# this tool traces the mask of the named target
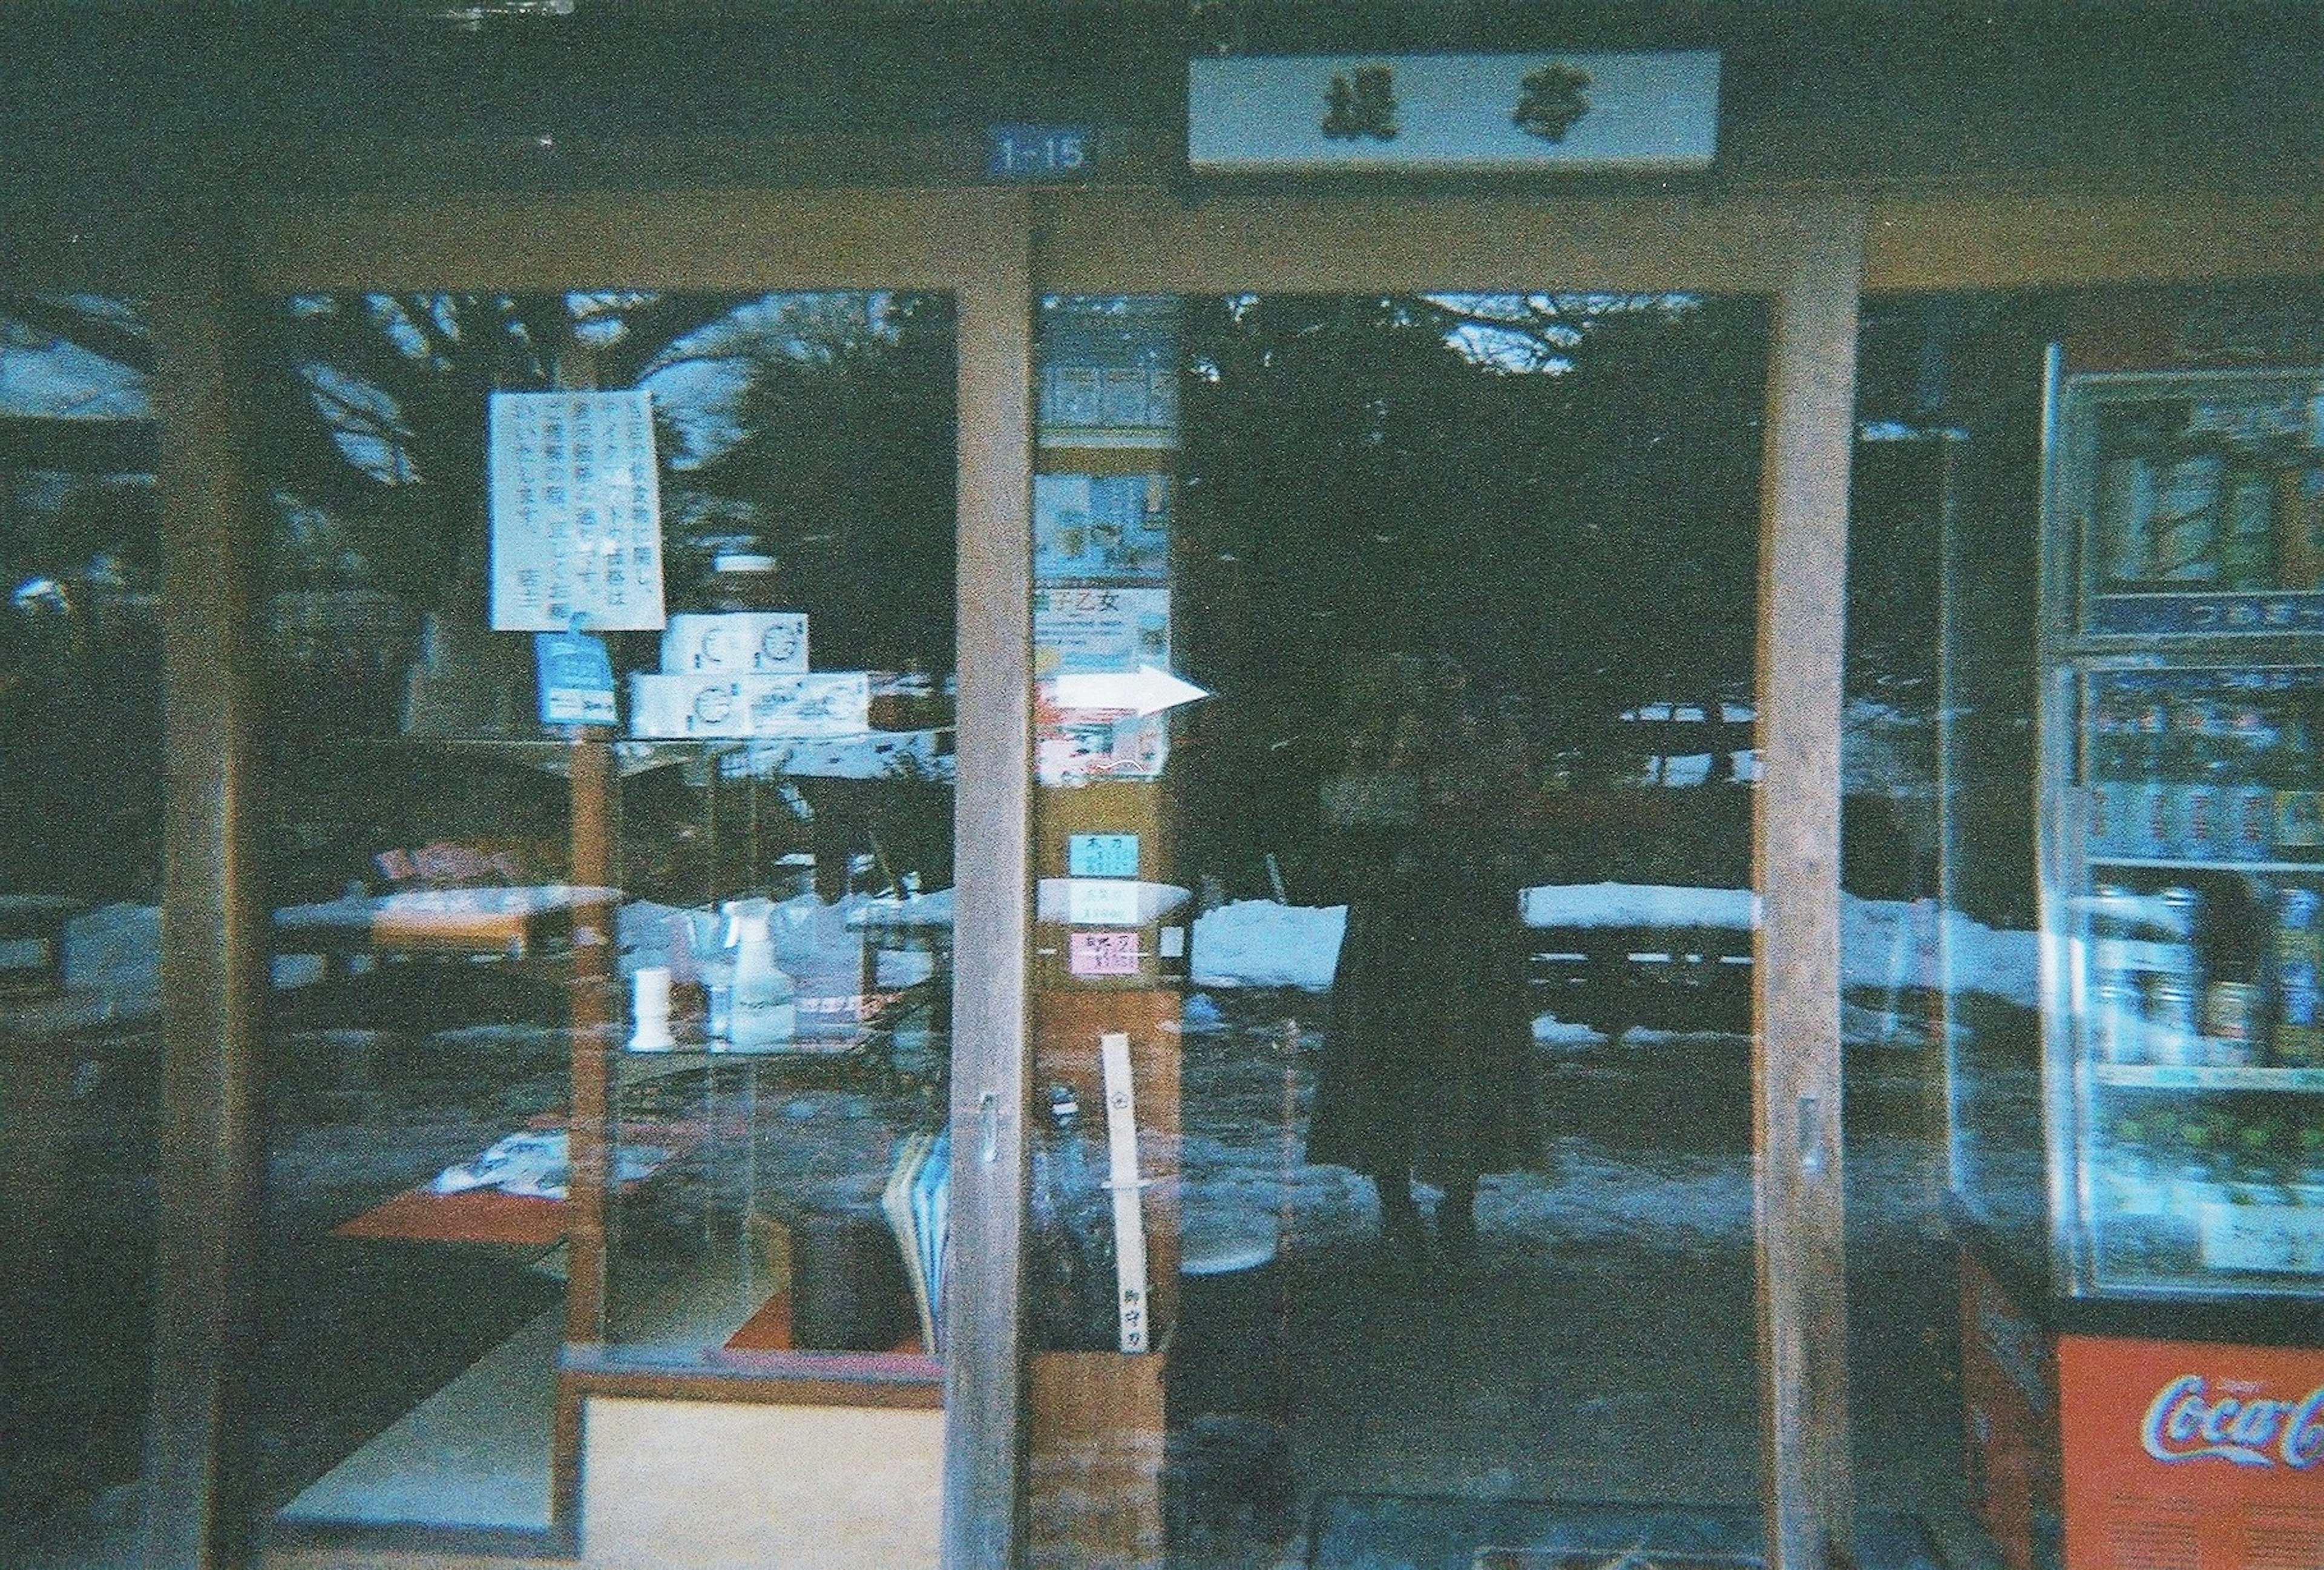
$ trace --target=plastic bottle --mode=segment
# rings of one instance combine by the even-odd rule
[[[1034,1245],[1034,1309],[1037,1338],[1044,1349],[1062,1351],[1111,1351],[1119,1344],[1119,1327],[1110,1202],[1081,1126],[1077,1102],[1070,1087],[1061,1085],[1050,1087],[1049,1126],[1037,1148],[1033,1216]]]
[[[727,901],[718,907],[724,922],[715,947],[697,951],[696,962],[705,993],[706,1011],[705,1031],[711,1050],[720,1050],[731,1039],[735,946],[739,939],[738,901]]]
[[[670,1030],[672,1006],[672,977],[669,966],[641,967],[632,974],[634,1032],[626,1045],[632,1052],[669,1051],[676,1045]]]
[[[1058,1085],[1052,1088],[1048,1123],[1041,1128],[1035,1144],[1033,1180],[1029,1198],[1030,1241],[1028,1292],[1036,1347],[1044,1351],[1065,1351],[1078,1344],[1077,1307],[1081,1281],[1086,1273],[1077,1237],[1070,1221],[1071,1207],[1059,1176],[1065,1125],[1057,1107],[1060,1093],[1070,1103],[1071,1092]]]
[[[735,956],[731,1009],[730,1039],[735,1051],[767,1050],[790,1042],[797,1034],[796,990],[790,977],[778,966],[770,924],[771,905],[762,899],[737,901],[731,907],[735,923]]]
[[[723,612],[773,611],[782,609],[777,581],[777,559],[772,555],[755,551],[730,550],[715,555],[705,587],[712,609]]]

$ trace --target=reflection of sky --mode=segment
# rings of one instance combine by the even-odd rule
[[[0,316],[0,417],[47,419],[143,419],[151,417],[145,376],[141,373],[23,324]]]
[[[1562,374],[1573,368],[1567,352],[1582,344],[1589,327],[1600,319],[1651,311],[1679,317],[1700,304],[1694,297],[1676,294],[1528,293],[1525,294],[1440,294],[1425,297],[1434,304],[1466,319],[1447,335],[1452,345],[1473,364],[1509,372]]]

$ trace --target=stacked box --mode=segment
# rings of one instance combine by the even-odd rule
[[[800,612],[752,612],[672,614],[664,632],[661,645],[661,670],[667,674],[795,674],[808,671],[807,616]]]
[[[634,736],[655,739],[813,737],[860,734],[870,729],[868,674],[858,672],[708,675],[638,673],[632,676],[631,727]]]

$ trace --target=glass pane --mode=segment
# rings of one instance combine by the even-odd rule
[[[1859,1498],[1871,1512],[1913,1511],[1952,1556],[1987,1551],[1963,1446],[1962,1268],[1944,1202],[1963,1231],[2005,1237],[2039,1255],[2046,1225],[2033,849],[2034,582],[2039,544],[2025,523],[2039,498],[2043,338],[2040,324],[2005,299],[1913,298],[1867,300],[1859,346],[1858,439],[1852,476],[1844,749],[1843,1010],[1851,1398]]]
[[[1752,300],[1543,295],[1052,299],[1042,305],[1033,573],[1038,700],[1035,1178],[1028,1213],[1034,1564],[1465,1563],[1476,1552],[1681,1530],[1695,1547],[1759,1547],[1749,1095],[1756,579],[1767,318]],[[1637,1508],[1580,1511],[1559,1501],[1618,1499]]]
[[[276,937],[270,1087],[272,1132],[257,1478],[263,1507],[291,1525],[413,1523],[528,1531],[549,1525],[558,1408],[592,1377],[641,1370],[753,1380],[832,1373],[834,1357],[874,1353],[877,1377],[932,1385],[947,1154],[954,612],[954,353],[947,297],[869,292],[723,297],[602,291],[563,295],[309,296],[269,302],[261,364],[263,494],[268,520],[269,885]]]
[[[7,722],[0,735],[0,1181],[9,1197],[8,1261],[0,1272],[0,1341],[9,1374],[0,1384],[0,1561],[20,1565],[100,1562],[128,1553],[148,1404],[160,1050],[157,1022],[161,844],[161,568],[149,385],[153,343],[135,305],[105,297],[0,297],[0,684]]]

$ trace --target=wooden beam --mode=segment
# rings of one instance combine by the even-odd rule
[[[1757,683],[1762,776],[1755,797],[1755,882],[1762,906],[1755,955],[1755,1144],[1764,1482],[1771,1570],[1824,1570],[1855,1564],[1849,1449],[1841,1151],[1840,1016],[1840,732],[1846,559],[1858,294],[1866,223],[1860,208],[1837,205],[1807,225],[1775,305],[1764,464]]]
[[[2324,200],[2311,193],[2239,195],[2219,190],[2107,190],[2084,188],[2067,191],[2005,192],[1968,190],[1886,195],[1874,202],[1867,246],[1865,289],[1868,291],[2041,288],[2263,280],[2311,274],[2324,268]]]
[[[1784,259],[1795,253],[1801,201],[1668,194],[1521,196],[1455,196],[1354,192],[1333,195],[1220,193],[1193,201],[1158,191],[1044,192],[1044,257],[1056,256],[1054,276],[1044,263],[1043,288],[1060,292],[1300,292],[1561,291],[1770,292],[1783,285]]]
[[[222,1455],[228,1436],[246,1431],[237,1414],[248,1343],[263,1167],[258,1024],[266,939],[254,846],[253,548],[241,431],[235,300],[214,243],[189,249],[169,294],[155,303],[158,362],[154,402],[160,419],[166,768],[163,921],[161,962],[162,1060],[152,1404],[145,1468],[148,1498],[141,1565],[185,1570],[235,1562],[244,1514]]]
[[[943,1561],[952,1570],[1007,1570],[1017,1553],[1022,1417],[1019,1318],[1022,1199],[1028,1161],[1025,1133],[1031,719],[1031,615],[1032,314],[1029,217],[1022,197],[992,197],[955,239],[979,270],[958,288],[958,706],[951,1232],[945,1332],[946,1412]]]
[[[245,219],[253,286],[260,291],[467,290],[503,291],[613,287],[756,294],[782,290],[950,289],[983,258],[975,249],[997,213],[1022,207],[1019,195],[966,188],[955,189],[719,190],[573,196],[459,193],[429,199],[286,200],[254,203]]]

